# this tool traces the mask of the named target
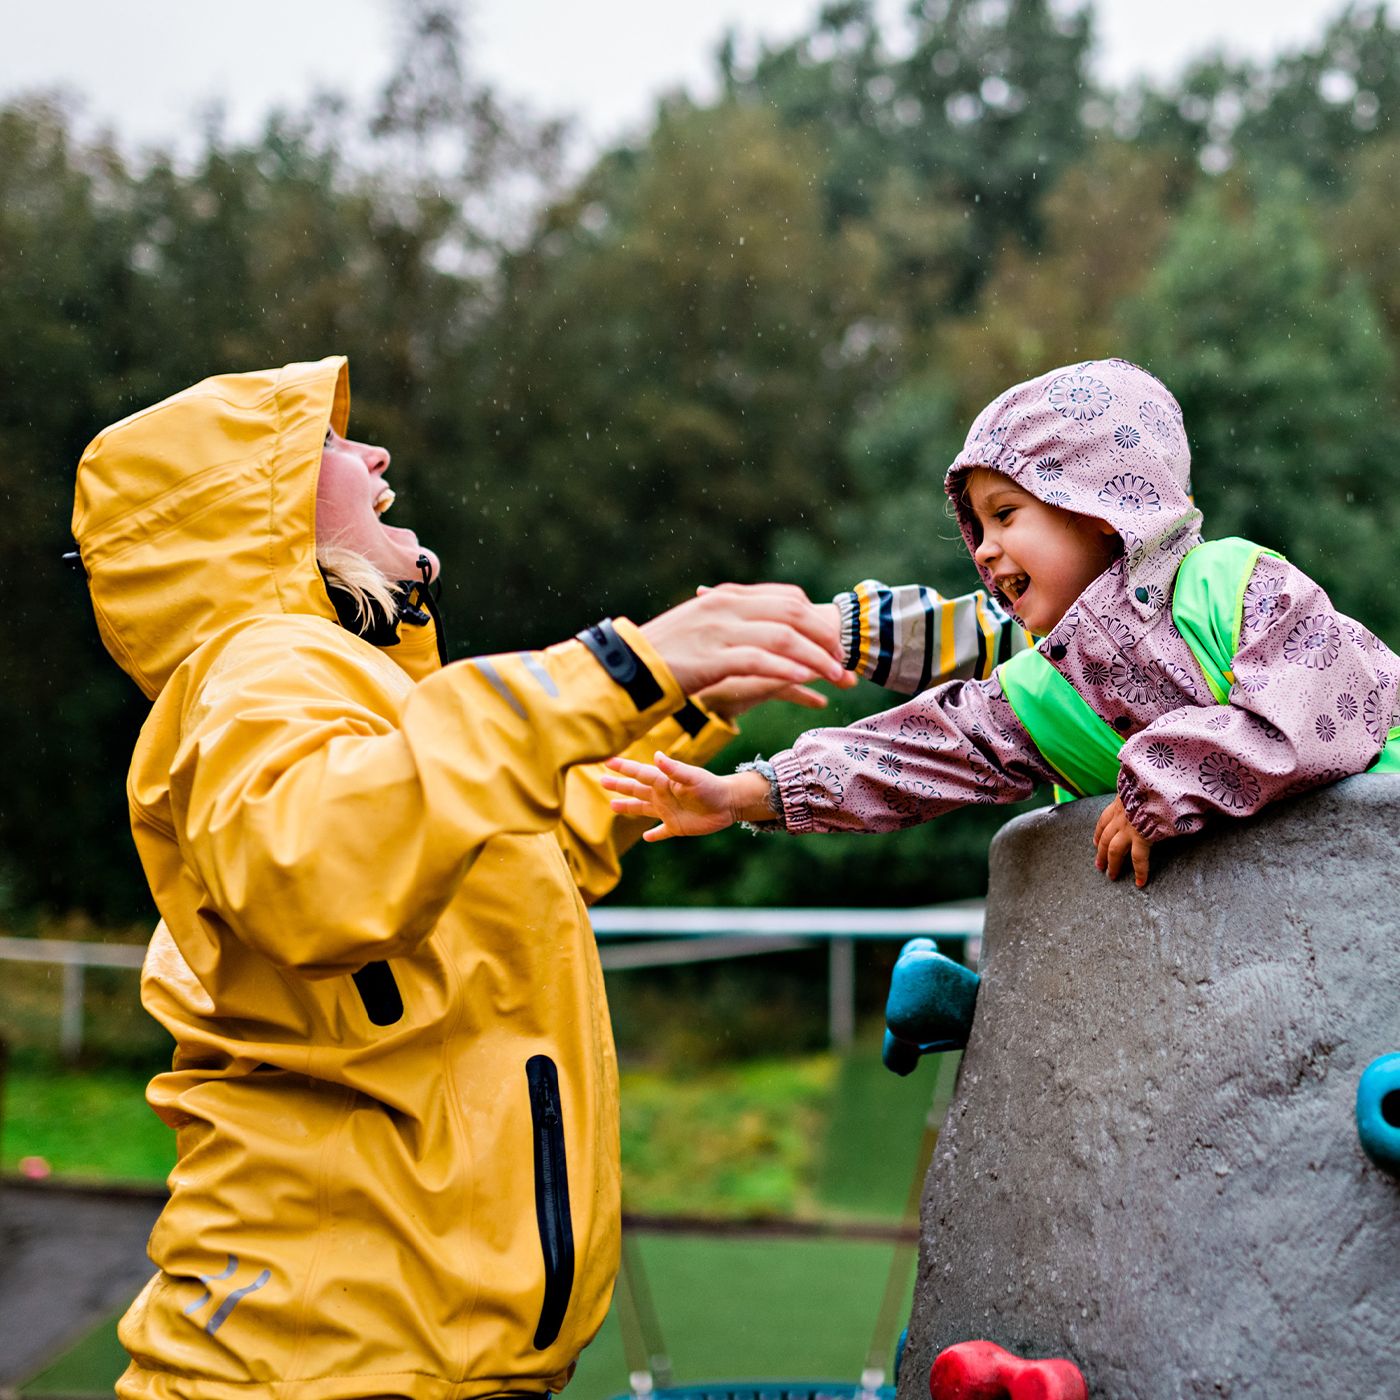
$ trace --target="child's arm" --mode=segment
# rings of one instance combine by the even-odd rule
[[[1228,705],[1214,704],[1201,683],[1201,702],[1171,712],[1128,739],[1122,748],[1118,793],[1135,830],[1150,840],[1196,830],[1211,816],[1247,817],[1273,801],[1364,771],[1376,758],[1392,722],[1400,661],[1365,629],[1336,611],[1324,591],[1303,573],[1278,557],[1261,556],[1244,593],[1243,625]]]
[[[884,687],[905,694],[915,694],[953,679],[988,679],[996,665],[1032,644],[1028,633],[989,595],[981,590],[950,598],[922,585],[889,586],[868,579],[834,598],[848,668]]]
[[[656,816],[665,830],[648,838],[718,831],[738,820],[773,824],[793,833],[845,830],[882,831],[906,828],[966,805],[1012,802],[1029,796],[1037,786],[1055,781],[993,680],[979,683],[952,682],[848,728],[811,730],[771,761],[778,800],[768,779],[751,772],[720,779],[701,770],[660,767],[641,773],[615,762],[612,767],[631,781],[609,780],[610,789],[622,795],[620,813]]]

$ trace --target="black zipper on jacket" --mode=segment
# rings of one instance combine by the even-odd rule
[[[557,1067],[547,1055],[531,1056],[526,1065],[533,1121],[536,1212],[545,1272],[544,1298],[532,1345],[539,1351],[553,1344],[561,1329],[572,1288],[575,1260]]]

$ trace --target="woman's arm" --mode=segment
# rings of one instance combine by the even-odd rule
[[[505,654],[454,663],[414,686],[384,659],[325,619],[272,617],[243,630],[184,677],[176,755],[167,772],[169,820],[186,861],[207,893],[210,914],[272,961],[324,976],[408,951],[427,935],[472,864],[494,838],[556,831],[569,769],[617,753],[681,708],[685,684],[698,691],[735,672],[790,683],[841,672],[797,590],[762,585],[694,599],[638,628],[624,620],[539,652]],[[133,803],[159,822],[154,804],[133,788]]]

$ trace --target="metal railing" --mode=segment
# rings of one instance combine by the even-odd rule
[[[590,911],[604,969],[621,971],[786,951],[829,943],[828,1020],[831,1044],[840,1049],[850,1044],[855,1032],[855,943],[870,940],[901,940],[921,936],[963,941],[969,965],[977,964],[983,921],[983,905],[979,903],[899,909],[793,909],[600,907]],[[60,1048],[66,1059],[77,1060],[83,1047],[85,971],[89,967],[140,969],[146,952],[142,946],[81,941],[0,937],[0,960],[62,966]]]

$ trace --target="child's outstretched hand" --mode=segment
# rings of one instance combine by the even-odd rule
[[[1126,860],[1130,856],[1137,887],[1142,888],[1148,882],[1150,853],[1153,842],[1144,837],[1131,825],[1121,800],[1116,798],[1100,815],[1092,840],[1096,849],[1096,867],[1112,880],[1117,880]]]
[[[657,752],[655,765],[614,757],[605,765],[619,776],[603,775],[602,786],[622,796],[611,799],[612,810],[624,815],[654,817],[660,824],[642,834],[645,841],[659,841],[675,836],[700,836],[723,830],[741,818],[749,818],[755,803],[767,797],[768,780],[750,772],[723,777]]]

